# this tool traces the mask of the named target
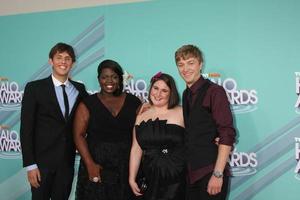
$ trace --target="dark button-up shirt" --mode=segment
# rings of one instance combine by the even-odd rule
[[[217,84],[212,84],[208,89],[206,94],[201,105],[211,112],[213,118],[215,122],[218,133],[218,137],[220,138],[219,143],[224,145],[233,146],[235,141],[235,137],[236,133],[233,124],[233,120],[229,102],[225,90]],[[189,181],[191,184],[195,182],[201,178],[214,170],[215,163],[201,168],[196,170],[189,170]],[[200,77],[191,87],[186,89],[190,90],[191,94],[188,98],[188,101],[192,104],[194,103],[197,96],[197,90],[201,89],[205,81],[204,77]],[[228,169],[224,173],[229,174]],[[189,107],[191,108],[191,104]]]

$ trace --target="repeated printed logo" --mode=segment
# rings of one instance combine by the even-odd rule
[[[225,90],[227,94],[228,99],[231,105],[232,111],[236,114],[246,113],[251,112],[257,109],[256,103],[257,104],[258,102],[257,91],[253,89],[238,89],[238,85],[235,79],[231,78],[222,79],[220,74],[218,73],[209,73],[207,74],[202,74],[202,76],[209,79],[213,82],[223,87]]]
[[[256,173],[257,172],[256,168],[258,164],[257,156],[256,153],[252,152],[248,153],[244,152],[238,152],[236,148],[235,148],[233,152],[231,154],[229,163],[231,167],[231,171],[233,176],[243,176],[252,175]]]
[[[295,112],[298,114],[300,114],[300,72],[295,72],[295,87],[297,98],[296,102],[294,106],[295,108]]]
[[[297,162],[297,164],[294,171],[295,173],[295,178],[299,180],[300,180],[300,138],[297,138],[296,136],[295,141],[295,158]]]
[[[18,132],[14,130],[10,130],[10,129],[8,126],[4,125],[0,125],[0,158],[5,159],[17,159],[21,157],[21,145]]]
[[[7,78],[1,77],[0,78],[0,110],[3,111],[8,111],[19,110],[21,106],[21,103],[23,95],[23,91],[19,91],[19,87],[18,83],[14,81],[10,82]]]
[[[148,96],[147,85],[146,81],[142,79],[138,79],[134,80],[132,75],[125,71],[124,74],[123,78],[124,82],[124,91],[128,92],[138,97],[139,97],[142,102],[148,102]]]

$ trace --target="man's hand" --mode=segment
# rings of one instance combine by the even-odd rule
[[[27,171],[27,175],[28,179],[29,182],[32,187],[36,188],[40,187],[40,184],[39,184],[41,180],[41,177],[40,172],[38,168],[35,169]]]
[[[211,195],[216,195],[221,192],[223,182],[223,178],[216,178],[216,177],[212,175],[208,183],[207,190],[207,192]]]

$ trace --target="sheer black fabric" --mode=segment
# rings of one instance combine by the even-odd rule
[[[86,167],[81,159],[78,174],[76,192],[76,200],[131,200],[135,198],[128,184],[128,169],[132,135],[132,131],[135,121],[136,115],[136,111],[140,104],[140,100],[136,97],[130,94],[127,95],[122,108],[116,117],[113,116],[95,94],[90,96],[84,100],[84,103],[87,107],[89,111],[89,121],[87,129],[87,138],[86,138],[89,150],[94,161],[102,166],[101,176],[102,182],[100,183],[94,183],[89,181]]]
[[[151,119],[146,122],[142,122],[141,124],[136,126],[136,136],[139,144],[143,150],[142,167],[142,172],[146,178],[148,185],[148,187],[142,198],[145,200],[183,200],[185,197],[185,184],[186,180],[185,167],[185,150],[184,145],[185,131],[183,127],[175,124],[168,124],[166,120],[161,120],[157,119],[153,121]]]

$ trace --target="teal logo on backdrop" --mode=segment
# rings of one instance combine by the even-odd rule
[[[8,126],[4,125],[0,125],[0,158],[5,159],[15,159],[20,158],[21,146],[18,132],[14,130],[10,130],[10,129]]]
[[[240,89],[239,90],[237,81],[235,79],[231,78],[222,79],[220,74],[216,73],[210,73],[206,74],[202,74],[202,76],[209,79],[213,82],[223,87],[225,90],[227,94],[228,99],[231,105],[232,110],[235,114],[246,113],[251,112],[257,109],[256,103],[257,104],[258,102],[257,91],[253,89]]]
[[[295,112],[299,114],[300,114],[300,72],[295,72],[295,86],[297,98],[296,102],[294,106],[295,108]]]
[[[297,162],[297,164],[294,171],[295,173],[295,178],[299,180],[300,180],[300,138],[295,138],[295,158]]]
[[[238,152],[236,148],[235,148],[233,152],[231,154],[229,163],[231,167],[231,171],[233,176],[246,176],[255,174],[257,172],[256,168],[258,164],[257,157],[256,153],[252,152],[248,153],[244,152]]]
[[[3,111],[8,111],[19,110],[21,106],[21,103],[23,95],[23,91],[19,91],[19,86],[17,82],[11,81],[13,82],[8,81],[8,79],[3,77],[0,77],[0,110]]]
[[[148,102],[148,97],[147,84],[145,80],[143,79],[133,79],[133,77],[132,75],[125,71],[124,74],[123,78],[124,80],[124,91],[125,91],[134,95],[138,97],[143,102]]]

